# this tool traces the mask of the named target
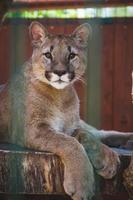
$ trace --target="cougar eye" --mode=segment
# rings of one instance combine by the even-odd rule
[[[75,58],[76,54],[74,53],[70,53],[68,59],[70,60]]]
[[[50,52],[47,52],[42,54],[45,55],[46,58],[51,59],[52,59],[52,56]]]

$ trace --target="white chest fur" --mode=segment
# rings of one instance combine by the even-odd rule
[[[56,111],[55,115],[50,119],[49,124],[51,128],[52,129],[56,132],[58,133],[62,133],[70,135],[72,135],[72,133],[73,133],[76,128],[77,130],[78,124],[78,122],[73,115],[70,114],[66,112],[67,113],[63,113],[58,110],[59,111]]]
[[[57,117],[53,117],[50,121],[50,124],[51,128],[57,132],[62,132],[64,128],[64,120],[62,116],[55,116]]]

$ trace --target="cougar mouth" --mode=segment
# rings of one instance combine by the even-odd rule
[[[56,88],[58,89],[62,89],[71,83],[75,76],[73,72],[69,73],[70,72],[60,72],[56,71],[56,73],[54,72],[47,72],[45,73],[45,77],[46,77],[50,84],[51,85]]]
[[[63,89],[70,84],[70,82],[66,82],[59,80],[58,81],[50,82],[50,85],[55,88],[58,89]]]
[[[56,81],[53,82],[58,83],[62,83],[64,82],[69,83],[65,81],[64,81],[60,79]]]

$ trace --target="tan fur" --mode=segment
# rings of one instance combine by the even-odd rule
[[[0,112],[0,137],[4,140],[4,134],[7,135],[7,129],[9,129],[10,136],[5,137],[6,141],[25,146],[36,150],[49,151],[59,155],[63,162],[65,167],[64,176],[64,188],[67,194],[71,196],[73,200],[86,200],[94,195],[94,184],[95,186],[93,168],[100,174],[106,178],[111,178],[116,172],[119,161],[118,155],[112,151],[106,146],[101,143],[90,131],[85,123],[80,120],[79,111],[79,100],[75,90],[72,85],[74,81],[81,77],[85,70],[86,64],[85,59],[85,55],[88,37],[90,32],[87,24],[78,27],[71,36],[55,36],[49,35],[45,28],[37,22],[33,22],[30,27],[30,31],[33,48],[33,52],[32,59],[27,63],[25,65],[17,76],[13,78],[13,83],[7,87],[8,93],[9,94],[1,93]],[[56,88],[51,85],[51,81],[52,73],[55,73],[57,78],[59,73],[69,73],[69,80],[66,75],[64,80],[62,75],[60,76],[64,81],[58,82]],[[68,46],[72,46],[71,50],[77,55],[73,59],[68,62],[68,58],[70,54]],[[54,46],[51,54],[52,58],[51,60],[45,57],[43,53],[49,52],[51,46]],[[62,89],[57,89],[62,83]],[[48,76],[45,75],[47,71]],[[7,101],[7,95],[9,98]],[[66,86],[63,85],[65,82]]]

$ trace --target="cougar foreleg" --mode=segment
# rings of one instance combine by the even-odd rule
[[[116,174],[119,164],[119,158],[116,152],[112,151],[110,148],[105,145],[101,143],[100,139],[98,139],[95,135],[91,133],[91,130],[96,130],[92,128],[91,127],[88,131],[87,126],[87,124],[84,129],[83,123],[80,128],[75,132],[75,136],[79,142],[83,145],[92,164],[97,172],[99,174],[106,178],[111,178]]]
[[[35,149],[44,151],[48,151],[57,154],[61,159],[64,164],[64,188],[66,193],[71,196],[73,200],[87,200],[87,199],[92,197],[94,193],[94,179],[93,168],[83,147],[76,139],[70,136],[65,135],[62,133],[56,133],[48,128],[44,125],[44,128],[36,128],[40,126],[32,127],[31,126],[28,132],[27,142],[26,146]],[[42,124],[41,127],[43,127]]]

